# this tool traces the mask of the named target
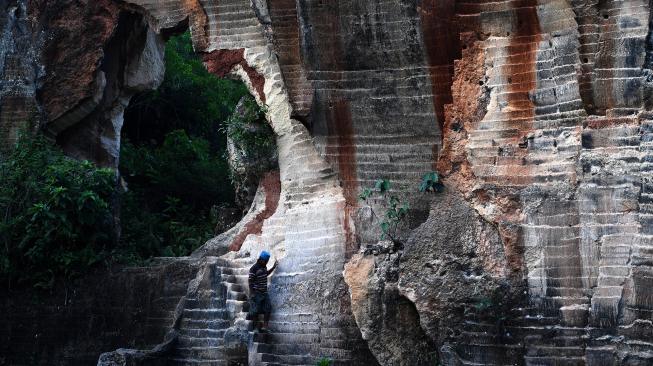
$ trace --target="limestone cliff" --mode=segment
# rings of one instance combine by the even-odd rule
[[[255,204],[240,224],[206,244],[192,257],[199,269],[179,305],[167,339],[177,339],[171,351],[137,355],[134,359],[221,362],[260,364],[311,364],[324,355],[344,364],[414,365],[438,363],[448,365],[647,365],[653,363],[653,224],[651,169],[653,34],[650,2],[641,0],[368,0],[299,0],[35,1],[0,1],[6,12],[0,19],[0,131],[5,145],[22,122],[36,121],[73,155],[89,157],[104,164],[115,164],[122,109],[134,91],[156,86],[160,71],[140,80],[144,70],[159,70],[164,35],[190,27],[195,47],[212,73],[244,79],[258,103],[268,105],[268,120],[277,138],[279,173],[263,178]],[[357,251],[378,241],[379,229],[356,196],[378,178],[391,179],[394,192],[412,205],[403,250]],[[250,336],[243,315],[243,272],[260,249],[269,248],[282,263],[271,284],[275,316],[273,334]],[[422,175],[437,168],[447,185],[444,193],[428,194],[416,191]],[[105,364],[132,356],[121,352],[102,356]],[[221,327],[202,334],[197,328],[219,323]]]

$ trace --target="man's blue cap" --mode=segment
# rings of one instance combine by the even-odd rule
[[[262,251],[260,254],[259,259],[265,260],[269,260],[270,256],[270,253],[267,251]]]

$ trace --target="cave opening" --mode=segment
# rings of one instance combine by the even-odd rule
[[[123,187],[121,198],[121,246],[130,250],[135,258],[147,258],[159,256],[187,256],[211,238],[229,229],[240,220],[250,207],[259,181],[263,173],[274,168],[274,133],[265,121],[265,112],[256,102],[242,81],[217,77],[207,70],[200,56],[194,51],[190,31],[167,37],[165,48],[165,75],[159,88],[134,95],[125,111],[121,137],[119,170]]]

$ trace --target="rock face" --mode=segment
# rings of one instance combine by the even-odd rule
[[[66,1],[11,0],[0,3],[5,14],[0,21],[3,29],[0,56],[0,104],[0,130],[1,148],[6,148],[13,142],[21,129],[41,128],[55,138],[68,154],[77,158],[90,160],[105,166],[117,167],[123,111],[133,94],[156,87],[162,80],[164,71],[163,56],[163,38],[149,27],[143,16],[111,0],[82,2]]]
[[[389,255],[385,258],[377,258],[356,254],[345,268],[345,278],[351,293],[352,308],[363,337],[381,365],[408,365],[435,364],[438,360],[436,346],[428,338],[420,326],[420,319],[414,304],[400,294],[397,284],[397,263],[399,258],[398,254]]]
[[[252,337],[240,312],[223,313],[241,334],[209,337],[211,342],[226,338],[247,343],[249,364],[309,364],[325,355],[346,364],[381,364],[508,365],[646,365],[653,362],[651,280],[653,276],[653,211],[650,150],[653,121],[651,98],[652,36],[650,3],[642,0],[413,0],[392,1],[320,0],[125,1],[71,2],[5,1],[0,52],[0,130],[4,144],[10,143],[19,125],[34,116],[71,154],[111,165],[114,161],[122,107],[133,90],[155,86],[160,73],[132,72],[160,61],[161,36],[190,26],[196,51],[202,53],[208,69],[218,75],[230,75],[244,79],[258,103],[268,105],[268,120],[277,137],[279,173],[263,180],[264,197],[240,223],[199,250],[193,258],[223,255],[237,273],[263,248],[270,249],[282,262],[271,284],[276,326],[270,337]],[[354,253],[378,240],[380,229],[356,196],[378,178],[390,179],[393,193],[411,204],[405,247],[400,252]],[[422,175],[437,168],[448,187],[437,196],[416,192]],[[227,272],[215,272],[215,281],[203,282],[207,293],[234,281]],[[233,353],[199,354],[201,360],[233,360]],[[220,312],[231,299],[219,298],[209,310]],[[170,329],[184,329],[176,322]]]
[[[38,294],[27,292],[1,293],[0,308],[0,365],[96,365],[100,352],[121,347],[143,348],[148,349],[162,342],[174,317],[178,303],[186,293],[189,284],[198,270],[199,265],[188,260],[165,260],[147,267],[123,269],[95,274],[68,288],[55,288],[52,293],[43,292]]]

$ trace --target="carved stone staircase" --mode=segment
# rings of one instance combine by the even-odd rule
[[[216,258],[214,263],[209,264],[208,272],[195,293],[186,298],[181,316],[178,322],[178,339],[170,353],[166,358],[171,365],[212,365],[216,366],[227,365],[247,365],[247,360],[246,342],[240,342],[232,337],[239,335],[247,335],[252,323],[245,319],[248,307],[245,289],[248,267],[252,263],[246,260],[231,260],[220,258]]]

